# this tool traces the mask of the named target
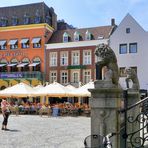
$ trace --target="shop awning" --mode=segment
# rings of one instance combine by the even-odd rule
[[[30,40],[28,39],[23,39],[19,42],[22,43],[26,43]]]
[[[2,40],[4,41],[0,41],[0,45],[2,46],[6,44],[6,40]]]
[[[7,66],[12,67],[18,64],[16,63],[10,63],[12,64],[8,64]]]
[[[32,42],[30,43],[39,43],[41,39],[42,38],[33,38]]]
[[[19,67],[23,67],[29,64],[27,63],[22,63],[16,66]]]
[[[29,66],[33,66],[34,67],[40,64],[41,63],[31,63],[33,64],[29,64]]]
[[[15,45],[16,44],[18,40],[10,40],[8,44],[11,45]]]
[[[5,62],[4,64],[0,64],[0,67],[2,67],[6,65]]]

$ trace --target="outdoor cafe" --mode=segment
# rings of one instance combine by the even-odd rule
[[[53,83],[45,86],[39,85],[35,87],[33,87],[27,84],[23,83],[19,83],[13,86],[12,86],[0,91],[0,98],[7,98],[11,105],[11,109],[14,114],[37,114],[41,115],[45,114],[55,116],[63,116],[67,115],[71,116],[84,115],[89,116],[90,114],[90,108],[89,106],[90,92],[87,90],[95,87],[94,86],[93,82],[89,82],[89,83],[79,88],[76,88],[71,85],[64,86],[56,82]]]

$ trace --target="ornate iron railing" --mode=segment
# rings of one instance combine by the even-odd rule
[[[124,98],[124,109],[120,110],[121,114],[122,112],[124,116],[124,125],[123,123],[124,128],[124,132],[122,132],[122,135],[121,135],[123,139],[121,140],[125,140],[124,143],[124,148],[144,148],[148,140],[148,97],[145,98],[130,106],[127,106],[128,97],[127,96],[127,91],[126,94]]]

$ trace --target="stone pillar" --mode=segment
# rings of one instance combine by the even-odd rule
[[[117,86],[113,84],[112,83],[110,80],[106,81],[107,80],[98,80],[94,82],[95,86],[95,88],[93,89],[89,89],[89,90],[91,93],[90,105],[91,109],[91,134],[94,135],[100,135],[104,136],[110,133],[115,132],[119,133],[120,129],[120,122],[119,118],[118,110],[120,107],[123,90]],[[111,138],[111,139],[113,146],[113,148],[119,148],[120,142],[120,140],[119,135],[117,135]],[[98,141],[95,143],[94,144],[92,140],[92,147],[98,147],[99,143],[99,141]]]

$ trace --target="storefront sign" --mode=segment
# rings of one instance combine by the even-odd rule
[[[18,51],[14,51],[16,52],[10,52],[0,53],[0,59],[2,57],[6,57],[10,56],[14,57],[19,56],[27,56],[27,53],[22,52]]]
[[[23,76],[23,74],[21,73],[1,73],[0,76],[0,78],[4,78],[2,79],[7,78],[22,78]]]

